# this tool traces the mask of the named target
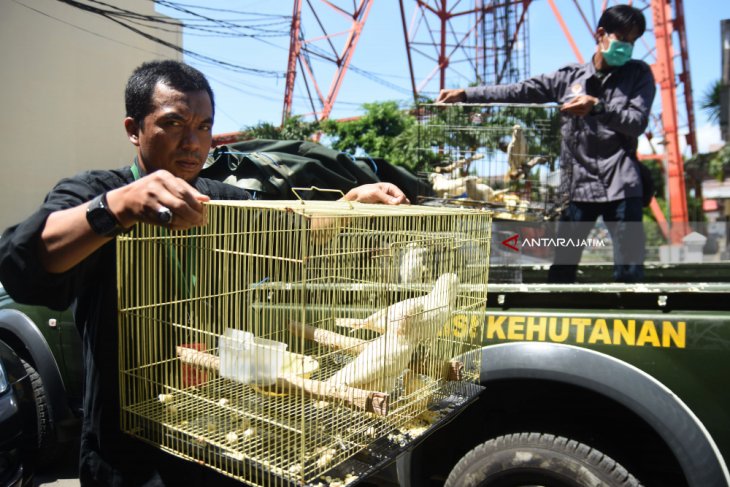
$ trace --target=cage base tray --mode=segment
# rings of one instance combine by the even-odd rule
[[[444,395],[430,407],[428,411],[433,412],[436,418],[424,431],[414,438],[407,434],[389,435],[380,438],[371,444],[368,448],[330,470],[307,485],[328,485],[327,479],[344,479],[349,476],[351,480],[347,483],[348,487],[354,486],[369,481],[369,477],[394,462],[399,455],[408,450],[413,448],[434,433],[452,421],[471,404],[476,401],[478,397],[485,388],[479,385],[470,383],[452,383],[446,385],[446,390],[442,389],[439,393]]]
[[[416,435],[411,435],[405,427],[376,439],[365,449],[355,454],[329,470],[304,484],[299,481],[288,478],[282,473],[276,471],[262,461],[242,455],[233,454],[231,450],[200,439],[193,434],[184,432],[148,418],[141,417],[137,427],[146,430],[144,434],[135,434],[135,430],[127,432],[138,438],[159,447],[163,443],[176,445],[175,451],[161,446],[171,453],[201,464],[212,466],[226,464],[230,467],[237,463],[239,467],[232,470],[248,473],[245,478],[222,472],[249,485],[260,485],[264,478],[268,482],[276,478],[275,485],[305,486],[328,485],[331,480],[349,478],[348,486],[358,485],[372,475],[394,462],[400,454],[415,446],[454,419],[478,398],[484,387],[472,383],[452,382],[447,384],[436,393],[439,398],[427,409],[432,413],[433,421]],[[156,444],[149,438],[160,438],[160,443]],[[180,454],[181,450],[188,454]]]

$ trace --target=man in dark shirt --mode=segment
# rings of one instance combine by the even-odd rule
[[[654,78],[648,65],[641,60],[630,60],[633,43],[645,32],[645,20],[641,11],[628,5],[617,5],[605,10],[599,21],[595,35],[597,46],[591,61],[583,65],[575,64],[566,66],[553,73],[537,76],[515,84],[448,90],[443,90],[437,99],[437,103],[478,102],[559,103],[561,112],[561,164],[563,180],[561,186],[569,203],[558,224],[558,236],[583,241],[593,227],[598,216],[602,216],[611,234],[614,250],[614,277],[616,281],[635,282],[643,279],[644,241],[642,222],[642,189],[637,156],[638,138],[646,129],[656,89]],[[558,246],[548,279],[553,282],[574,282],[582,251],[581,246]]]
[[[202,203],[212,199],[249,199],[245,190],[216,181],[198,177],[211,146],[214,111],[213,93],[203,74],[188,65],[173,61],[158,61],[140,65],[129,78],[125,94],[127,115],[124,122],[129,139],[137,149],[133,166],[115,170],[90,171],[59,181],[40,208],[26,220],[6,230],[0,241],[0,279],[11,296],[19,302],[65,309],[75,302],[75,319],[82,339],[84,366],[84,414],[81,439],[80,478],[82,485],[205,485],[230,481],[209,469],[179,459],[123,434],[120,425],[115,236],[141,222],[163,225],[173,230],[186,230],[206,223]],[[353,188],[344,199],[362,202],[396,204],[407,202],[405,195],[391,183],[377,183]]]

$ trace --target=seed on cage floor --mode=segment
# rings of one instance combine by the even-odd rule
[[[441,416],[438,412],[430,410],[426,410],[419,415],[419,418],[422,419],[427,422],[432,424],[439,420]]]
[[[172,394],[159,394],[158,399],[161,403],[165,404],[170,403],[174,400],[174,395]]]
[[[333,462],[335,458],[336,454],[336,450],[330,448],[325,450],[317,460],[316,465],[321,468],[326,466]]]

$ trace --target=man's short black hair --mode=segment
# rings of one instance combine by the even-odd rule
[[[152,98],[155,87],[160,82],[181,92],[206,91],[209,95],[214,114],[215,107],[213,92],[205,76],[198,70],[182,62],[171,60],[159,60],[144,63],[136,68],[128,80],[125,91],[126,116],[133,118],[140,126],[144,119],[153,109]]]
[[[629,5],[616,5],[606,9],[601,16],[597,27],[603,27],[608,34],[614,33],[625,34],[636,31],[639,37],[644,34],[646,27],[646,20],[641,10]]]

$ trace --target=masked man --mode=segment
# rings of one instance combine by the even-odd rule
[[[474,102],[479,103],[503,102],[512,103],[559,103],[561,113],[561,191],[568,204],[560,218],[557,229],[558,237],[570,238],[573,242],[585,240],[599,216],[603,217],[612,238],[614,254],[614,281],[635,282],[642,280],[645,238],[642,225],[642,187],[637,153],[638,137],[645,131],[656,89],[654,78],[648,65],[642,61],[631,59],[634,42],[645,32],[646,24],[642,11],[628,5],[617,5],[605,10],[600,19],[595,34],[596,50],[590,62],[565,66],[554,73],[537,76],[515,84],[443,90],[436,103]],[[575,282],[582,250],[580,246],[556,247],[555,259],[548,276],[550,282]]]

